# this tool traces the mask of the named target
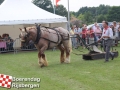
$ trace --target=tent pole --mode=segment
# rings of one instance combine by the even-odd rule
[[[69,6],[69,0],[68,1],[68,29],[70,32],[70,17]]]
[[[54,0],[53,0],[53,5],[54,13],[55,15],[55,7]]]

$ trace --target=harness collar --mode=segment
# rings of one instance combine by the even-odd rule
[[[40,39],[40,35],[41,37],[40,33],[41,35],[40,25],[36,25],[37,32],[37,36],[36,39],[34,43],[37,44],[38,44],[38,43]]]

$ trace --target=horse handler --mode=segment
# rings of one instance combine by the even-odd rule
[[[109,27],[108,26],[108,22],[104,21],[106,22],[103,22],[103,26],[104,28],[102,33],[102,37],[97,41],[100,42],[98,41],[103,40],[103,46],[105,53],[106,51],[105,56],[105,62],[108,62],[109,60],[110,54],[112,58],[113,61],[114,57],[114,53],[110,52],[110,49],[113,43],[113,39],[112,41],[113,36],[113,32],[111,28]]]

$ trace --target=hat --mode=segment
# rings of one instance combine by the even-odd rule
[[[112,22],[116,24],[118,22],[114,21]]]

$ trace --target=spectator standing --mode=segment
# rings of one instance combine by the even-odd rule
[[[80,36],[81,36],[81,33],[82,31],[77,25],[74,30],[75,34],[76,34]],[[77,45],[80,45],[80,40],[78,39],[76,39]]]
[[[9,37],[9,34],[6,34],[5,37],[5,39],[7,46],[8,49],[12,49],[13,47],[13,39],[12,41],[11,37]]]
[[[113,21],[113,25],[115,34],[114,37],[115,35],[115,43],[116,47],[118,45],[118,41],[119,31],[118,33],[119,24],[118,26],[116,21]]]
[[[120,27],[119,25],[118,31],[119,33],[118,40],[120,40]]]
[[[77,47],[76,42],[77,44],[76,40],[77,39],[73,37],[75,36],[74,28],[73,26],[70,31],[70,35],[74,36],[71,38],[72,42],[72,47],[76,49]]]
[[[89,33],[89,44],[90,44],[94,43],[94,31],[91,27]]]
[[[97,22],[95,22],[93,28],[94,31],[97,27]]]
[[[2,38],[0,34],[0,40]]]
[[[97,22],[95,22],[93,27],[92,28],[94,31],[94,33],[97,28]],[[97,37],[95,35],[94,37],[94,41],[97,41]]]
[[[113,35],[115,35],[113,23],[112,25],[111,23],[110,28],[112,29],[113,33]]]
[[[120,21],[118,25],[119,25],[120,28]]]
[[[89,34],[90,30],[88,30],[86,25],[85,24],[86,34],[86,44],[89,44]]]
[[[96,25],[96,28],[94,30],[95,36],[97,40],[98,41],[101,36],[102,32],[101,27],[100,29],[99,25]]]
[[[85,27],[83,27],[82,30],[82,39],[86,44],[86,37],[87,31]],[[83,48],[86,48],[84,46],[83,44]]]

